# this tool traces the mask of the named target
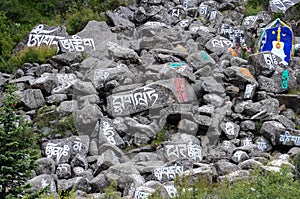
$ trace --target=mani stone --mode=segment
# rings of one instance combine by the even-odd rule
[[[259,89],[261,90],[269,92],[275,92],[275,81],[272,79],[264,76],[260,76],[258,77]]]
[[[47,174],[44,174],[37,176],[34,178],[29,180],[28,182],[31,186],[31,190],[35,192],[37,192],[47,187],[50,187],[49,192],[52,193],[56,194],[56,187],[55,182],[52,176]]]
[[[205,48],[209,50],[211,52],[213,52],[219,56],[226,52],[228,52],[228,48],[234,47],[231,41],[226,38],[221,36],[218,36],[211,39],[205,44]]]
[[[121,138],[116,130],[112,120],[106,117],[102,117],[100,121],[99,140],[99,145],[101,145],[105,143],[107,143],[118,146],[121,146],[125,144],[122,138]]]
[[[125,78],[129,78],[134,79],[134,74],[129,70],[127,65],[123,64],[120,64],[115,67],[111,68],[106,68],[108,67],[110,63],[107,63],[108,61],[101,61],[106,63],[108,64],[104,67],[98,63],[93,70],[89,71],[85,77],[85,81],[91,81],[94,86],[97,90],[99,90],[104,87],[105,87],[106,83],[113,80],[117,80],[118,82],[124,79]]]
[[[281,12],[285,13],[288,9],[289,8],[293,6],[299,2],[299,0],[282,1],[278,1],[270,0],[270,9],[272,13]]]
[[[113,116],[113,117],[130,115],[131,114],[154,108],[161,108],[171,103],[177,102],[178,103],[195,103],[197,100],[193,89],[191,85],[183,78],[173,78],[171,79],[158,81],[136,89],[126,92],[119,93],[108,96],[107,99],[108,104],[107,107],[109,115]]]
[[[223,131],[229,140],[230,139],[235,139],[237,137],[240,130],[240,126],[236,124],[233,122],[222,122],[220,126]]]
[[[236,163],[239,163],[244,161],[245,160],[249,159],[249,157],[247,153],[243,151],[237,150],[239,151],[234,152],[234,153],[231,158],[232,161]]]
[[[249,64],[253,65],[256,69],[257,73],[256,75],[260,75],[267,76],[271,75],[275,70],[276,67],[278,67],[281,60],[281,58],[274,54],[270,52],[261,52],[261,53],[249,55]]]
[[[57,166],[56,173],[57,177],[60,179],[66,179],[70,178],[72,174],[71,167],[69,164],[60,164]]]

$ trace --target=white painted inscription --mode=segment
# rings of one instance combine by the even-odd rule
[[[276,60],[276,56],[272,54],[263,54],[265,62],[268,66],[270,70],[272,70],[276,67],[273,65],[278,65],[278,61]]]
[[[225,128],[226,134],[231,135],[235,135],[234,126],[232,122],[228,122],[225,124]]]
[[[276,6],[279,10],[284,11],[288,10],[286,9],[294,5],[295,3],[293,1],[289,0],[271,0],[271,3]]]
[[[58,146],[58,144],[51,143],[47,143],[45,152],[48,158],[51,158],[52,156],[56,156],[56,161],[59,162],[60,158],[63,156],[67,156],[70,149],[68,145],[64,145],[63,147]]]
[[[130,104],[134,106],[134,107],[138,106],[142,106],[151,107],[155,104],[158,99],[158,95],[154,89],[146,86],[142,88],[143,92],[137,92],[132,94],[122,95],[113,95],[112,98],[112,103],[114,110],[115,113],[121,114],[126,108],[126,104]]]
[[[279,141],[282,142],[283,145],[285,145],[289,142],[293,142],[295,146],[300,146],[300,136],[296,136],[290,135],[291,134],[287,131],[284,131],[286,132],[282,135],[280,135],[280,137]]]
[[[75,139],[73,147],[74,151],[79,153],[80,152],[81,152],[82,143],[80,138],[76,137],[76,139]]]
[[[103,127],[104,135],[109,143],[113,145],[117,144],[116,143],[115,139],[114,138],[114,132],[115,134],[113,127],[110,126],[109,122],[105,121],[103,121]]]
[[[180,174],[183,173],[183,166],[178,166],[174,165],[176,166],[162,167],[158,167],[154,169],[154,175],[157,179],[157,180],[161,181],[163,177],[164,174],[166,176],[168,180],[174,180],[176,176],[176,174]]]
[[[264,152],[267,148],[267,142],[266,144],[265,140],[261,139],[257,141],[257,147],[260,151]]]
[[[58,46],[58,40],[63,39],[64,39],[64,37],[52,35],[50,34],[54,34],[57,30],[58,32],[58,28],[56,28],[52,30],[44,30],[44,25],[42,24],[40,24],[30,32],[29,37],[27,44],[28,47],[38,47],[42,45],[42,44],[48,46],[54,45]]]
[[[63,49],[68,50],[70,52],[81,52],[85,51],[85,47],[92,48],[93,52],[95,50],[95,46],[94,41],[92,38],[82,38],[76,35],[74,35],[73,34],[72,39],[62,39],[58,41],[61,43]]]
[[[225,39],[220,38],[222,39],[217,40],[219,39],[213,39],[211,42],[213,46],[213,47],[218,48],[225,48],[223,47],[231,48],[233,45],[234,44],[230,41],[224,38]]]
[[[174,156],[177,158],[184,158],[188,157],[194,160],[195,161],[201,161],[202,159],[201,149],[200,146],[196,145],[186,144],[169,144],[165,146],[166,152],[167,157]]]
[[[244,98],[247,99],[251,98],[253,90],[254,90],[254,86],[251,84],[247,84],[246,87],[244,95]]]
[[[173,186],[168,186],[166,185],[164,186],[168,194],[171,198],[175,198],[177,195],[177,189]]]
[[[252,139],[248,138],[244,138],[246,139],[242,140],[242,146],[247,146],[252,144]]]

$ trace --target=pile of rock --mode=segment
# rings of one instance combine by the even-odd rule
[[[56,194],[58,190],[75,189],[78,197],[91,197],[100,198],[104,190],[112,181],[116,181],[119,194],[125,198],[146,198],[157,190],[161,190],[162,198],[173,198],[176,194],[174,183],[175,175],[205,175],[213,180],[234,179],[248,176],[250,170],[257,166],[269,170],[278,171],[282,164],[293,166],[287,161],[299,151],[300,141],[299,131],[295,127],[300,125],[299,110],[295,107],[287,107],[277,99],[277,95],[300,86],[300,57],[294,57],[288,68],[280,64],[280,58],[270,52],[264,52],[250,55],[248,60],[233,56],[228,49],[239,41],[248,43],[260,33],[262,28],[271,21],[270,13],[262,12],[255,16],[244,17],[242,12],[245,8],[237,1],[201,1],[191,0],[177,1],[143,0],[127,7],[120,7],[113,11],[107,11],[107,15],[114,25],[110,27],[104,22],[90,21],[84,29],[76,35],[70,36],[59,27],[50,27],[39,24],[22,43],[33,46],[53,44],[57,46],[60,53],[41,65],[25,63],[14,75],[0,74],[1,92],[4,92],[3,86],[8,82],[17,84],[25,118],[34,122],[34,118],[46,107],[51,107],[58,116],[55,120],[73,115],[79,136],[74,132],[45,137],[41,141],[41,152],[44,157],[37,161],[40,165],[36,170],[36,177],[28,181],[36,191],[50,185],[50,191]],[[288,88],[282,86],[282,75],[284,69],[288,70]],[[44,128],[36,130],[46,134],[54,129]],[[298,43],[300,35],[295,35]],[[271,4],[272,11],[275,4]]]

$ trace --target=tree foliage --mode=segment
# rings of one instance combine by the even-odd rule
[[[0,183],[1,187],[0,194],[0,198],[16,198],[20,194],[24,193],[25,189],[23,185],[26,181],[31,175],[33,167],[33,161],[39,157],[39,152],[36,146],[36,138],[29,124],[25,122],[22,118],[22,116],[17,114],[16,104],[19,102],[19,97],[13,93],[14,89],[12,86],[9,86],[5,97],[0,108]]]

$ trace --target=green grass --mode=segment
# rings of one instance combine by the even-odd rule
[[[291,95],[296,95],[300,94],[300,87],[297,88],[288,90],[290,91],[287,93]]]
[[[0,60],[0,71],[8,73],[13,73],[16,69],[21,68],[24,63],[37,63],[42,64],[46,62],[46,59],[51,57],[55,55],[57,50],[55,46],[50,47],[46,46],[42,46],[38,47],[26,47],[22,50],[16,55],[11,57],[7,62],[3,59]]]

